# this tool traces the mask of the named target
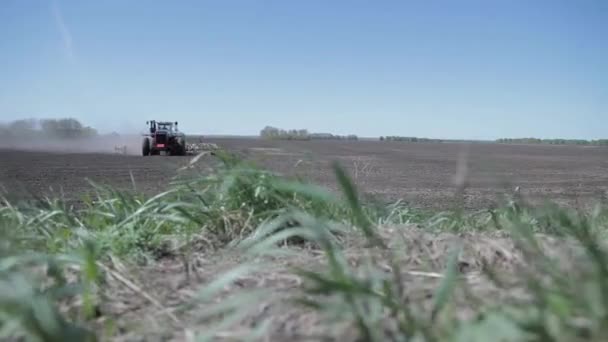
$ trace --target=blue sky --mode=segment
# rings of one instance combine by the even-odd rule
[[[608,0],[545,0],[375,1],[349,0],[264,1],[244,0],[141,1],[131,0],[82,1],[2,0],[0,4],[0,121],[31,117],[75,117],[101,130],[142,131],[148,118],[178,120],[184,131],[211,134],[255,134],[266,125],[366,136],[393,135],[482,139],[525,136],[577,138],[608,138]]]

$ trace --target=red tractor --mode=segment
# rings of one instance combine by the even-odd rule
[[[178,122],[157,121],[153,120],[146,122],[149,126],[149,133],[144,135],[142,146],[142,156],[158,155],[162,152],[169,155],[186,155],[186,137],[184,133],[178,131]]]

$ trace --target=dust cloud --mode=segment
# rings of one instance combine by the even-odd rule
[[[114,154],[141,155],[141,145],[143,137],[140,135],[131,134],[129,135],[109,135],[72,139],[67,139],[44,137],[26,138],[12,137],[9,139],[0,139],[0,149],[47,152],[66,153],[93,153]]]

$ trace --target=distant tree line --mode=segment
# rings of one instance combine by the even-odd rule
[[[329,133],[310,133],[305,129],[293,129],[287,130],[269,126],[267,126],[260,131],[260,136],[265,139],[288,140],[358,140],[358,135],[336,135]]]
[[[577,139],[549,139],[527,138],[504,138],[500,139],[497,139],[496,142],[504,144],[535,144],[558,145],[578,145],[601,146],[608,146],[608,139],[591,140]]]
[[[416,137],[393,136],[392,136],[382,136],[378,139],[381,141],[391,141],[412,142],[443,142],[443,140],[439,139],[422,138]]]
[[[358,136],[353,134],[347,135],[337,135],[329,133],[312,133],[311,135],[310,133],[310,138],[314,140],[359,140]]]
[[[265,139],[288,140],[359,140],[358,135],[337,135],[329,133],[311,133],[305,129],[291,129],[287,130],[270,126],[267,126],[260,131],[260,136]],[[527,138],[505,138],[498,139],[494,142],[505,144],[536,144],[559,145],[579,145],[602,146],[608,146],[608,139],[591,140],[577,139],[549,139]],[[380,136],[379,141],[393,141],[415,143],[428,143],[469,142],[474,143],[479,141],[437,139],[416,137],[400,136]]]
[[[267,126],[261,130],[260,135],[261,137],[269,139],[290,140],[310,140],[309,132],[305,129],[298,129],[300,130],[293,129],[289,130],[281,129],[269,126]]]
[[[91,127],[85,126],[75,119],[71,118],[66,118],[62,119],[23,119],[4,124],[0,124],[0,136],[2,139],[9,138],[26,139],[41,138],[67,139],[74,139],[94,137],[98,135],[97,131]]]

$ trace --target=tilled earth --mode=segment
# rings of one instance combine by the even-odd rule
[[[543,197],[570,204],[583,203],[606,196],[608,189],[608,148],[442,144],[413,144],[363,141],[357,142],[294,141],[276,142],[247,139],[213,139],[213,143],[246,156],[260,165],[281,173],[302,176],[333,189],[337,189],[330,163],[336,159],[347,168],[361,189],[387,200],[406,199],[416,206],[426,208],[450,208],[460,185],[464,189],[464,203],[467,208],[485,208],[505,189],[520,188],[523,194],[539,199]],[[313,311],[295,306],[284,299],[300,296],[304,280],[291,272],[291,267],[324,268],[326,262],[319,248],[294,248],[291,255],[264,258],[258,261],[262,267],[259,271],[239,276],[190,310],[183,306],[195,303],[204,289],[224,273],[250,260],[237,250],[199,248],[187,256],[173,255],[145,267],[128,266],[117,260],[103,267],[109,276],[103,290],[105,298],[99,309],[98,332],[103,335],[111,331],[113,341],[191,341],[197,333],[210,333],[216,341],[242,341],[267,323],[262,340],[277,341],[329,340],[354,341],[353,326],[324,326],[328,319]],[[74,202],[92,186],[85,179],[126,190],[133,189],[152,194],[165,189],[179,168],[190,162],[190,157],[148,157],[94,153],[69,153],[11,150],[0,150],[0,181],[9,199],[29,199],[55,192]],[[475,294],[486,300],[501,300],[506,296],[520,296],[519,291],[501,291],[480,276],[481,265],[488,264],[515,280],[516,268],[529,264],[514,247],[512,241],[498,233],[475,233],[460,235],[445,233],[434,235],[406,226],[402,227],[381,227],[382,235],[396,254],[403,273],[402,279],[408,300],[424,308],[428,306],[444,269],[449,250],[455,245],[465,244],[457,265]],[[237,322],[212,332],[213,323],[201,320],[202,311],[232,296],[258,289],[269,290],[270,294],[260,296],[250,312]],[[364,267],[363,257],[372,252],[360,238],[350,236],[343,252],[352,268]],[[583,263],[575,263],[567,248],[555,245],[550,238],[543,238],[549,249],[564,258],[560,265],[577,268]],[[466,319],[477,310],[463,295],[458,297],[458,313]],[[378,269],[385,270],[389,260],[378,256]],[[208,156],[199,161],[203,166],[212,164],[214,157]],[[248,307],[244,301],[237,301],[239,310]]]
[[[117,155],[96,153],[70,153],[0,150],[0,183],[9,199],[19,200],[39,198],[48,195],[53,197],[58,195],[69,201],[76,201],[84,194],[94,188],[89,181],[104,185],[110,185],[119,189],[134,189],[148,193],[154,193],[163,191],[175,173],[176,166],[187,163],[187,159],[182,157],[160,158],[146,158],[134,156]]]
[[[302,176],[336,191],[337,189],[330,162],[338,161],[348,169],[361,190],[370,193],[383,200],[392,201],[403,198],[417,208],[448,209],[456,204],[455,197],[461,187],[465,189],[460,198],[466,209],[486,208],[502,193],[518,188],[523,195],[533,199],[549,199],[571,205],[583,204],[605,197],[608,192],[608,148],[565,146],[522,146],[487,144],[411,144],[397,142],[347,141],[268,141],[242,138],[226,139],[208,139],[225,149],[238,152],[262,166],[283,174]],[[10,198],[30,198],[53,192],[62,194],[67,200],[76,200],[91,187],[86,179],[121,189],[135,189],[148,193],[161,192],[176,173],[176,169],[187,164],[191,157],[178,157],[126,155],[95,153],[67,153],[0,149],[0,184]],[[212,159],[205,157],[200,163],[210,163]]]
[[[316,271],[327,270],[327,261],[321,250],[313,248],[290,248],[291,253],[259,258],[254,262],[237,249],[194,253],[186,263],[174,258],[163,259],[157,264],[135,270],[112,266],[118,276],[111,276],[106,289],[110,294],[101,308],[102,317],[97,322],[102,328],[110,317],[116,321],[114,341],[193,341],[198,334],[207,334],[215,341],[244,341],[259,332],[259,341],[359,341],[355,327],[344,322],[330,323],[324,315],[312,309],[294,304],[291,300],[303,297],[302,289],[310,285],[305,279],[293,273],[293,267]],[[355,237],[343,244],[345,260],[354,272],[364,274],[368,268],[369,256],[374,254],[374,266],[377,271],[392,272],[391,263],[397,262],[400,268],[404,299],[413,308],[421,308],[415,313],[421,317],[428,317],[436,288],[443,279],[448,255],[455,246],[462,246],[462,253],[457,260],[459,272],[463,277],[463,291],[456,291],[453,298],[460,319],[472,319],[480,310],[479,303],[494,304],[504,301],[525,298],[524,283],[516,275],[530,264],[514,245],[513,241],[502,233],[471,233],[458,235],[450,233],[430,234],[409,226],[380,227],[379,231],[392,253],[392,257],[370,248],[364,239]],[[547,254],[559,261],[565,272],[581,266],[580,251],[576,246],[545,236],[538,236],[538,241]],[[243,314],[241,318],[215,330],[221,321],[203,319],[215,306],[237,300],[234,304],[237,311]],[[257,270],[238,275],[213,292],[205,293],[215,280],[245,263],[258,266]],[[511,281],[508,290],[501,289],[483,275],[482,267],[489,267]],[[255,291],[269,291],[248,299],[244,296]],[[472,302],[466,294],[465,288],[478,299]],[[386,316],[387,330],[391,325],[391,318]],[[323,299],[330,303],[335,298],[328,296]]]

